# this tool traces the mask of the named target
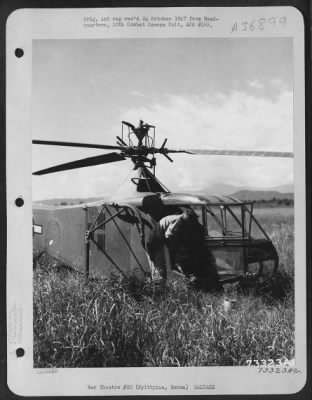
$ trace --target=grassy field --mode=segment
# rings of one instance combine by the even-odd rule
[[[279,271],[274,279],[262,282],[253,287],[239,288],[231,308],[226,310],[225,296],[222,291],[211,293],[194,290],[186,280],[171,281],[164,285],[121,279],[116,277],[90,279],[86,281],[84,277],[72,271],[55,268],[47,257],[42,258],[34,275],[34,367],[112,367],[141,366],[147,367],[230,365],[245,365],[247,360],[292,359],[294,355],[294,303],[293,216],[292,209],[267,209],[256,209],[256,215],[271,237],[281,258]]]

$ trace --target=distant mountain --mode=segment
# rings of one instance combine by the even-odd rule
[[[35,201],[34,203],[40,204],[55,205],[59,206],[60,205],[72,205],[77,204],[88,203],[104,199],[104,197],[90,197],[88,198],[60,198],[43,200],[39,201]]]
[[[215,184],[203,190],[204,193],[209,194],[229,195],[240,190],[245,190],[249,187],[230,185],[231,184],[226,184],[218,183],[220,184]]]
[[[238,186],[227,184],[215,184],[208,188],[198,191],[194,191],[194,193],[199,192],[206,195],[218,194],[219,195],[231,195],[241,200],[264,201],[269,201],[274,199],[279,200],[285,199],[290,200],[294,200],[293,185],[283,185],[268,189]],[[104,197],[75,198],[60,198],[37,201],[33,203],[38,203],[52,205],[71,205],[92,202],[109,198],[102,196]],[[191,192],[186,190],[183,192]],[[286,189],[290,189],[287,192]]]
[[[292,193],[282,193],[278,191],[274,191],[270,190],[271,191],[255,190],[241,190],[232,194],[232,196],[237,198],[241,200],[262,201],[278,200],[282,200],[286,199],[289,200],[293,200],[294,198],[294,194]]]
[[[294,184],[283,184],[285,185],[276,186],[271,188],[270,190],[279,191],[277,192],[286,193],[293,193],[294,191]]]
[[[265,197],[267,197],[265,193],[267,193],[269,197],[272,193],[273,197],[280,198],[279,196],[282,195],[282,199],[284,195],[287,198],[293,198],[293,194],[294,188],[293,184],[288,184],[267,188],[263,188],[248,186],[237,186],[229,184],[225,184],[219,183],[221,184],[215,184],[207,188],[200,190],[200,192],[208,195],[214,194],[225,195],[234,195],[241,192],[253,192],[254,194],[258,192],[260,196],[262,192]],[[276,196],[274,196],[274,192],[276,192]]]

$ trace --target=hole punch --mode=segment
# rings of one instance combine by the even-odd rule
[[[19,348],[17,349],[16,350],[16,354],[18,358],[21,357],[23,357],[25,353],[25,350],[23,348]]]
[[[15,201],[16,206],[18,207],[22,207],[24,204],[24,200],[20,197],[18,197]]]
[[[15,51],[15,55],[17,58],[21,58],[24,54],[24,53],[23,49],[19,48],[16,48]]]

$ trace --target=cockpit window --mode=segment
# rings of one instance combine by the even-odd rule
[[[144,207],[144,211],[151,215],[155,221],[158,221],[165,216],[177,214],[181,214],[184,210],[188,210],[192,209],[196,214],[198,218],[198,222],[204,227],[205,234],[211,238],[224,238],[226,237],[231,239],[240,238],[248,239],[255,238],[259,239],[267,237],[267,236],[254,216],[253,204],[224,204],[216,205],[206,204],[193,206],[183,205],[164,205],[160,203],[158,204],[151,204],[149,208],[147,202]]]
[[[207,218],[207,230],[208,236],[215,237],[239,237],[246,236],[247,230],[243,229],[242,222],[243,216],[242,211],[242,207],[240,206],[231,207],[226,205],[222,205],[218,206],[206,206]]]

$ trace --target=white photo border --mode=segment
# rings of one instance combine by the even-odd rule
[[[306,348],[306,240],[305,147],[305,111],[304,36],[304,21],[299,11],[292,7],[259,7],[199,8],[120,8],[86,9],[23,9],[15,11],[9,16],[6,29],[7,35],[6,51],[7,117],[7,313],[8,338],[7,343],[8,386],[14,393],[25,396],[88,395],[169,395],[186,394],[179,391],[158,389],[154,387],[169,387],[173,382],[177,385],[189,384],[190,388],[187,394],[193,395],[226,394],[287,394],[299,392],[305,386],[307,369]],[[183,33],[187,37],[258,37],[291,37],[293,41],[294,79],[294,111],[295,219],[295,314],[296,367],[302,372],[296,375],[273,374],[269,375],[259,374],[256,369],[245,367],[136,368],[105,368],[105,375],[100,368],[60,369],[33,369],[32,230],[32,142],[31,99],[32,77],[32,42],[36,39],[93,39],[119,37],[181,37]],[[203,13],[219,18],[210,31],[190,29],[186,33],[168,28],[156,30],[145,28],[133,30],[126,28],[120,31],[94,29],[86,30],[82,22],[85,16],[98,17],[103,16],[146,15],[150,16],[203,15]],[[232,31],[235,22],[256,20],[260,17],[287,17],[287,27],[280,27],[245,31],[241,29]],[[144,390],[99,390],[99,385],[107,382],[117,386],[125,384],[151,386]],[[214,384],[216,389],[198,391],[191,389],[196,384]],[[19,48],[23,49],[23,57],[17,57],[14,51]],[[16,251],[16,230],[18,226],[19,250]],[[24,205],[19,208],[16,203],[17,198],[23,199]],[[16,351],[20,348],[24,350],[24,355],[18,358]],[[96,386],[95,390],[90,390],[90,386]]]

